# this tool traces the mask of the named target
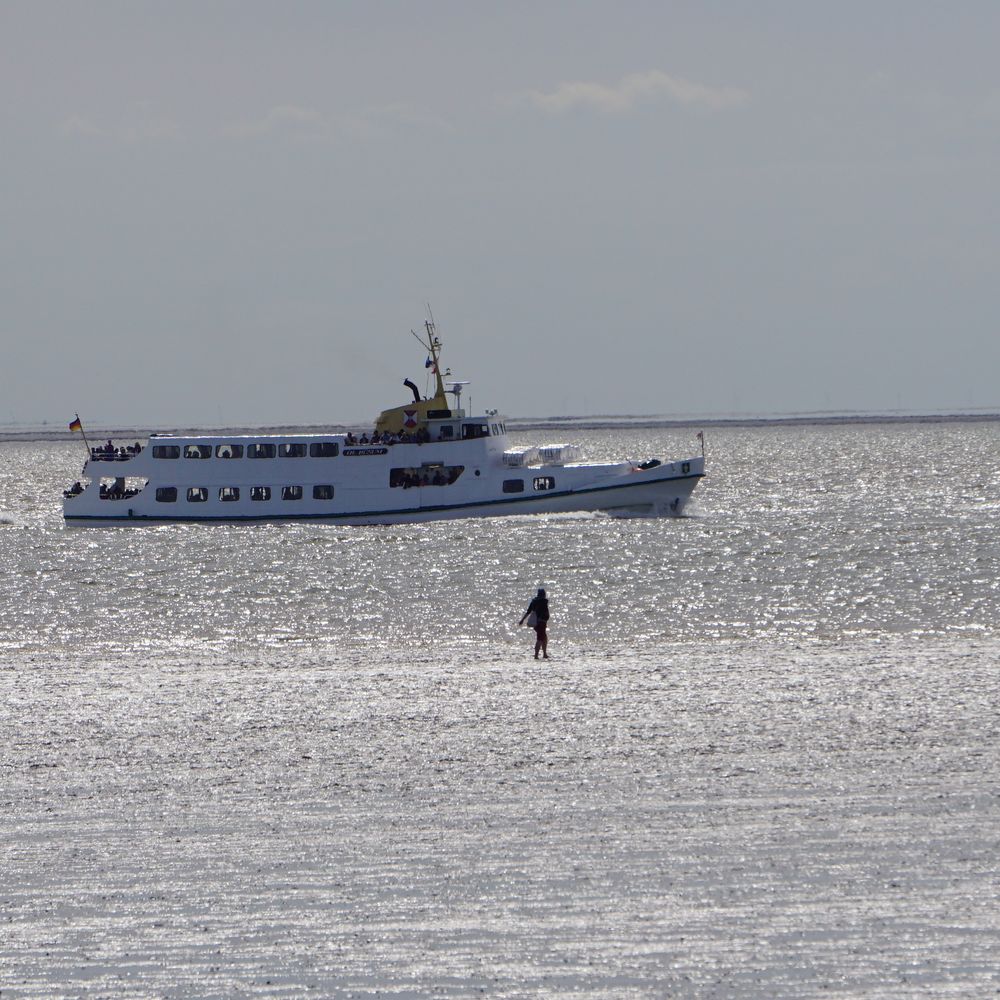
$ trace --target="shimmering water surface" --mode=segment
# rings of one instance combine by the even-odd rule
[[[65,529],[60,491],[79,474],[80,444],[0,444],[0,997],[526,996],[979,997],[1000,991],[998,737],[1000,626],[1000,423],[721,428],[708,434],[709,471],[686,518],[616,520],[597,515],[471,520],[423,526],[352,528],[305,525]],[[622,428],[581,434],[590,458],[678,457],[693,450],[690,432]],[[530,657],[532,633],[515,625],[536,585],[550,590],[552,659],[542,666]]]

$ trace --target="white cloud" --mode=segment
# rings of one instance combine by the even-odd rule
[[[442,117],[430,111],[403,103],[395,103],[381,106],[369,108],[361,113],[361,117],[369,121],[376,122],[382,121],[395,122],[414,127],[431,129],[439,131],[454,131],[452,124]]]
[[[625,76],[617,85],[609,86],[598,83],[579,81],[562,83],[552,92],[531,91],[525,97],[535,107],[548,113],[559,114],[579,107],[610,114],[619,114],[631,111],[639,104],[665,100],[684,106],[699,106],[717,110],[740,106],[749,100],[749,94],[744,90],[728,87],[712,87],[675,77],[658,70]]]
[[[148,140],[154,140],[175,139],[180,137],[180,128],[174,120],[167,118],[151,118],[143,120],[138,120],[123,127],[121,136],[128,141],[137,142]]]
[[[71,136],[101,137],[107,134],[104,130],[100,128],[91,120],[81,115],[74,115],[59,123],[59,132],[64,135]]]
[[[106,123],[99,124],[89,117],[77,113],[59,123],[58,130],[62,135],[69,137],[97,138],[114,141],[137,142],[173,139],[180,137],[180,129],[176,121],[168,117],[156,114],[146,104],[137,104],[125,110],[120,121],[110,125]]]
[[[273,108],[262,117],[256,120],[232,126],[226,130],[227,134],[239,137],[256,137],[278,132],[292,132],[303,134],[315,135],[326,131],[327,125],[323,115],[316,110],[290,105],[281,105]]]

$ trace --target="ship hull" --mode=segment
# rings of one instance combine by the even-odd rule
[[[361,525],[420,523],[463,518],[601,511],[620,516],[678,516],[683,513],[692,492],[703,473],[703,459],[695,458],[645,471],[622,465],[611,466],[541,467],[519,470],[503,470],[498,477],[521,471],[529,482],[548,475],[557,481],[578,480],[565,488],[539,493],[503,495],[499,480],[492,484],[484,481],[479,488],[457,496],[454,487],[419,487],[402,491],[360,489],[344,483],[336,487],[336,504],[296,501],[271,503],[265,512],[252,502],[226,503],[178,504],[169,510],[151,500],[153,483],[148,484],[138,495],[127,499],[97,500],[84,494],[66,499],[63,513],[67,524],[85,526],[116,524],[310,522]]]

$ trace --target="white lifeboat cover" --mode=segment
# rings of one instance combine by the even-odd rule
[[[537,447],[532,446],[527,448],[517,449],[509,449],[503,452],[503,461],[506,466],[511,467],[522,467],[537,463],[539,459],[539,451]]]
[[[549,465],[562,465],[581,460],[582,452],[578,445],[567,443],[544,444],[538,448],[539,455],[543,463]]]

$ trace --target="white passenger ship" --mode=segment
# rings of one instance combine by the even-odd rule
[[[471,417],[460,406],[464,382],[445,383],[440,366],[441,344],[431,322],[426,323],[426,340],[415,334],[428,353],[427,365],[437,382],[434,396],[422,399],[414,383],[404,380],[414,397],[411,402],[382,411],[371,434],[189,435],[152,434],[145,446],[92,448],[80,481],[64,494],[64,518],[73,524],[173,522],[314,521],[356,525],[405,523],[467,517],[602,510],[618,514],[679,515],[704,471],[704,455],[675,461],[583,463],[575,447],[567,444],[515,449],[509,447],[505,419],[495,411]]]

